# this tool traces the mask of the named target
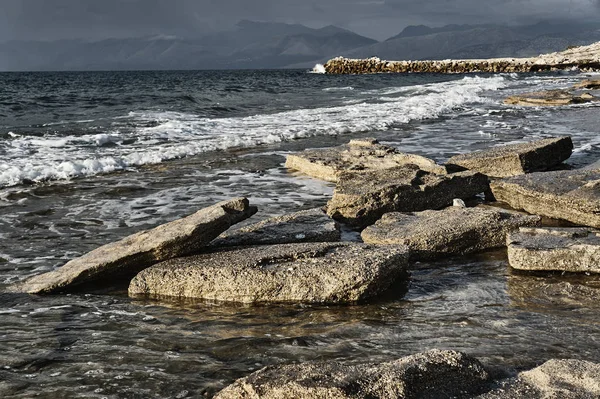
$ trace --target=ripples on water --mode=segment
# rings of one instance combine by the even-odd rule
[[[375,136],[386,143],[442,161],[452,155],[497,144],[563,134],[572,134],[577,149],[569,163],[578,166],[599,158],[597,107],[581,106],[546,109],[507,107],[500,99],[515,92],[567,86],[583,77],[575,75],[489,76],[473,77],[425,75],[324,76],[297,71],[194,72],[1,74],[0,133],[0,271],[0,292],[9,284],[59,266],[78,255],[142,229],[172,220],[223,199],[245,194],[261,209],[258,218],[324,205],[334,186],[284,170],[285,154],[305,148],[339,145],[354,137]],[[510,272],[503,250],[480,255],[413,265],[409,281],[377,301],[349,307],[279,305],[251,307],[216,303],[131,300],[123,290],[100,294],[41,297],[0,293],[0,396],[7,397],[191,397],[209,395],[239,377],[268,364],[314,360],[383,361],[433,348],[459,349],[479,357],[491,366],[516,371],[558,356],[600,361],[600,328],[598,321],[600,280],[594,276],[536,276]],[[116,161],[112,173],[101,173],[108,157]],[[87,159],[87,169],[73,167]]]

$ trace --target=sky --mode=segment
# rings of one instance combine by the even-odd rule
[[[495,23],[514,25],[535,23],[544,20],[560,18],[578,21],[598,21],[600,17],[600,0],[40,0],[39,0],[1,0],[0,25],[0,41],[19,40],[99,39],[164,35],[186,37],[195,37],[232,28],[238,20],[246,19],[260,21],[298,23],[316,28],[332,24],[381,41],[397,34],[408,25],[424,24],[434,27],[454,23],[482,24]]]

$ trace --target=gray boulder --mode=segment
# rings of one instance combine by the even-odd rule
[[[575,104],[579,104],[600,101],[600,98],[594,96],[589,93],[576,93],[565,90],[550,90],[538,92],[528,93],[512,96],[505,99],[505,104],[524,106],[561,106]]]
[[[214,399],[244,399],[315,398],[331,399],[386,398],[416,398],[431,399],[445,397],[470,397],[486,388],[489,376],[479,361],[460,352],[436,350],[401,358],[395,361],[377,364],[346,365],[336,362],[307,363],[266,367],[244,378],[239,379],[216,395]]]
[[[492,177],[506,177],[547,170],[561,163],[570,157],[573,149],[573,143],[569,136],[545,139],[527,143],[500,146],[476,152],[454,156],[447,163],[447,169],[464,169],[477,171]]]
[[[523,226],[538,226],[542,219],[538,216],[530,216],[490,207],[465,208],[453,206],[439,211],[434,210],[412,213],[387,213],[373,225],[366,228],[361,235],[365,243],[374,244],[384,244],[407,245],[411,251],[411,258],[416,260],[433,259],[441,256],[465,254],[491,248],[502,247],[506,245],[506,234]]]
[[[585,228],[522,228],[517,232],[511,233],[507,238],[509,264],[515,269],[535,271],[556,271],[600,273],[600,230]]]
[[[223,233],[211,243],[209,247],[219,247],[263,245],[309,242],[334,242],[340,240],[340,232],[338,224],[333,220],[320,208],[317,208],[271,218],[236,230]]]
[[[387,169],[407,164],[414,164],[425,170],[435,173],[446,174],[446,169],[442,166],[438,165],[432,160],[425,157],[413,154],[401,153],[394,148],[380,144],[373,137],[359,140],[351,140],[349,144],[331,148],[305,150],[301,153],[288,155],[285,164],[287,168],[299,171],[310,176],[332,182],[337,182],[337,174],[342,171],[361,171]]]
[[[517,398],[540,399],[595,399],[600,397],[600,365],[587,361],[568,359],[554,359],[546,362],[540,366],[528,371],[522,372],[517,377],[504,382],[496,389],[477,397],[481,399],[512,399]]]
[[[332,198],[327,204],[327,213],[335,219],[356,228],[362,228],[372,224],[384,214],[390,212],[412,212],[430,209],[439,209],[451,205],[456,198],[466,199],[490,189],[487,176],[476,172],[462,172],[449,175],[437,175],[424,171],[413,165],[407,165],[382,171],[358,172],[343,172],[338,175],[339,179]]]
[[[61,291],[82,284],[98,280],[133,277],[140,271],[158,262],[171,258],[195,253],[232,225],[249,217],[256,212],[256,208],[251,206],[246,198],[236,198],[213,205],[181,219],[157,227],[150,230],[138,232],[119,241],[102,246],[78,258],[72,260],[56,270],[32,278],[14,289],[18,291],[40,294]]]
[[[360,244],[338,243],[304,243],[240,248],[169,260],[142,271],[130,282],[129,291],[130,296],[141,295],[183,297],[246,303],[275,302],[327,303],[348,303],[360,301],[386,290],[406,269],[409,249],[403,246],[380,248]]]
[[[499,201],[507,203],[515,209],[521,209],[530,213],[557,219],[563,219],[580,225],[600,228],[600,170],[580,170],[534,173],[495,181],[491,182],[491,189],[495,198]]]

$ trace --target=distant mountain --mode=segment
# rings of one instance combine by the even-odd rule
[[[578,24],[561,21],[549,21],[527,26],[471,25],[450,25],[439,28],[431,28],[423,25],[406,27],[401,33],[382,42],[336,54],[351,58],[365,58],[373,56],[389,60],[407,60],[475,58],[520,57],[534,56],[544,53],[563,50],[570,45],[583,45],[592,43],[600,40],[600,24]]]
[[[310,61],[353,49],[378,43],[376,41],[335,26],[329,26],[319,29],[315,29],[300,25],[258,22],[243,20],[238,23],[234,30],[213,34],[197,39],[190,39],[164,36],[124,39],[109,39],[91,42],[78,40],[67,40],[48,42],[16,41],[0,43],[0,70],[110,70],[123,69],[127,70],[142,69],[217,69],[250,68],[280,68],[290,64]]]

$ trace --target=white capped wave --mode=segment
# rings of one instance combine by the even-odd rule
[[[310,73],[321,74],[325,74],[326,72],[324,65],[320,64],[316,64],[311,71],[308,72]]]
[[[501,75],[488,78],[470,77],[455,81],[429,85],[426,92],[406,97],[401,97],[377,104],[361,103],[322,108],[293,110],[279,113],[227,118],[205,118],[191,114],[175,112],[131,112],[127,118],[140,121],[159,120],[158,126],[137,128],[132,132],[59,137],[44,137],[16,136],[0,143],[0,152],[5,154],[0,164],[0,187],[19,184],[25,181],[41,181],[51,179],[67,179],[78,176],[110,172],[200,154],[205,152],[240,147],[251,147],[307,137],[387,130],[395,126],[417,120],[435,118],[465,104],[484,101],[480,94],[484,91],[498,89],[505,86],[505,79]]]

